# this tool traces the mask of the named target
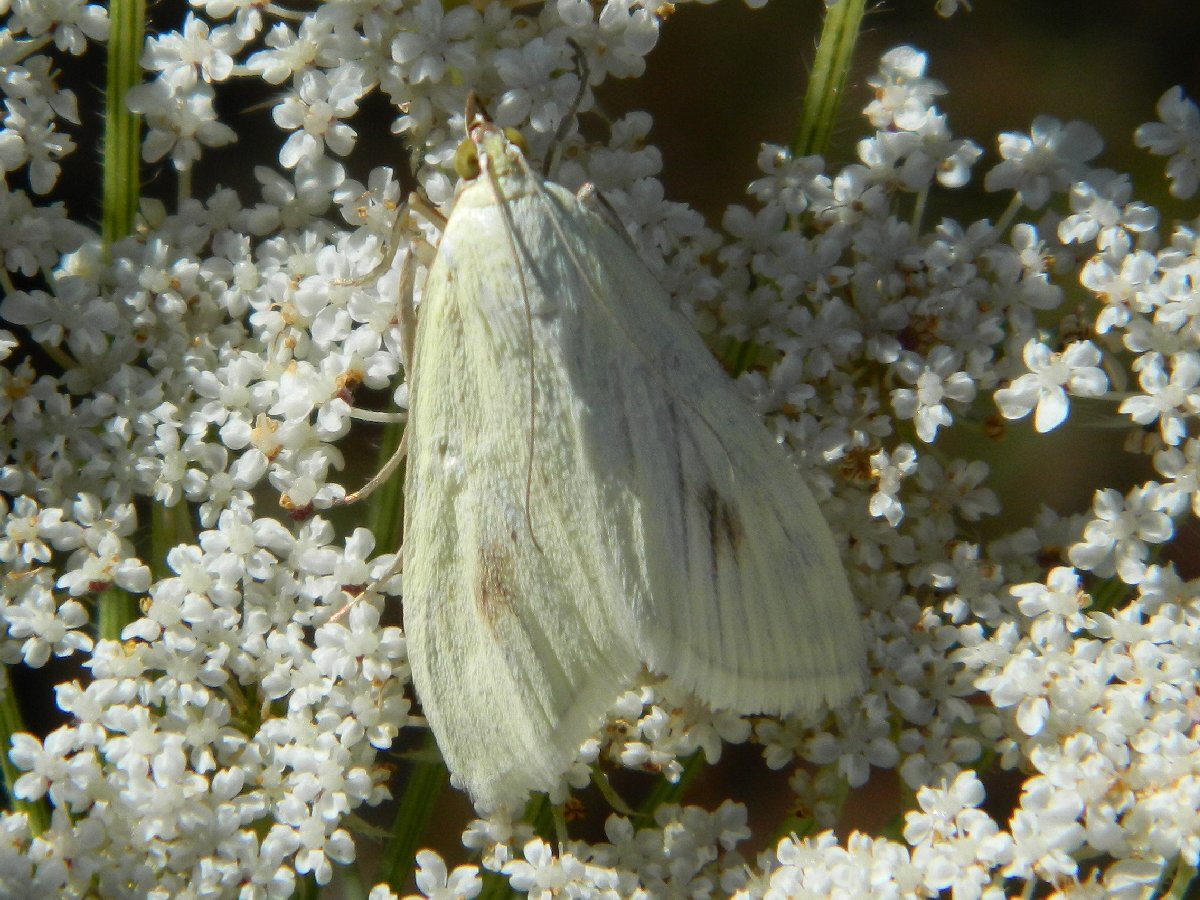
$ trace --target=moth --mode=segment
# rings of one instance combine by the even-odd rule
[[[615,701],[644,667],[671,679],[717,710],[781,715],[841,702],[863,686],[864,650],[861,626],[833,537],[803,478],[602,207],[587,189],[578,196],[536,174],[518,147],[480,112],[468,115],[468,140],[476,168],[460,185],[424,285],[410,364],[403,574],[404,621],[415,689],[450,772],[482,809],[522,801],[529,792],[551,790]]]

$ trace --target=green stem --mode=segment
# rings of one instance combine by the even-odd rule
[[[702,751],[697,751],[682,762],[683,771],[679,779],[673,783],[664,778],[659,778],[649,792],[639,811],[639,823],[644,825],[653,822],[654,812],[662,805],[668,803],[680,803],[688,788],[705,765],[704,755]]]
[[[292,896],[292,900],[316,900],[320,895],[320,890],[315,881],[313,876],[310,874],[298,878]]]
[[[1171,884],[1164,895],[1164,900],[1181,900],[1185,897],[1194,896],[1190,891],[1191,886],[1197,881],[1197,867],[1189,865],[1179,859]]]
[[[391,831],[391,837],[383,852],[379,876],[396,892],[404,891],[411,876],[415,855],[435,811],[439,797],[448,783],[448,775],[445,765],[439,760],[435,762],[419,762],[415,764],[398,807]],[[427,733],[424,757],[438,752],[431,732]]]
[[[134,598],[123,590],[111,585],[97,597],[97,632],[102,640],[120,640],[124,627],[134,620],[136,613]]]
[[[110,244],[133,232],[140,192],[140,121],[126,106],[126,92],[141,81],[140,58],[143,50],[145,14],[145,0],[111,0],[108,7],[111,26],[108,54],[103,165],[103,236],[106,244]]]
[[[801,121],[792,149],[797,156],[825,154],[836,119],[865,8],[865,0],[842,0],[827,11],[805,97]]]
[[[337,869],[343,900],[366,900],[368,893],[363,883],[361,874],[356,863],[346,866],[342,866]]]
[[[865,8],[865,0],[840,0],[837,4],[827,11],[807,87],[800,119],[792,146],[794,156],[825,155],[836,120]],[[748,339],[735,346],[723,359],[728,360],[731,374],[735,377],[754,363],[758,346]]]
[[[12,689],[7,667],[0,667],[0,763],[0,771],[9,800],[9,807],[13,812],[25,814],[32,834],[41,834],[49,825],[50,817],[48,808],[44,800],[29,801],[16,798],[14,791],[15,782],[21,774],[9,757],[13,734],[26,731],[15,694]]]
[[[126,105],[126,92],[141,81],[140,59],[143,49],[145,14],[145,0],[112,0],[109,4],[110,34],[108,49],[105,106],[105,130],[103,140],[103,199],[102,234],[106,248],[131,233],[134,227],[140,192],[140,122]],[[118,639],[122,630],[136,616],[133,598],[116,588],[109,588],[99,598],[98,631],[101,638]]]

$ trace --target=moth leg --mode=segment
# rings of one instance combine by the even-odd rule
[[[383,594],[382,585],[402,571],[402,555],[398,553],[395,560],[386,572],[366,585],[361,592],[352,596],[334,613],[326,620],[324,624],[335,622],[339,620],[348,613],[351,609],[361,598],[369,593],[376,593]]]
[[[433,247],[421,238],[413,242],[401,265],[397,318],[401,334],[401,361],[405,371],[409,371],[414,349],[416,317],[413,299],[415,276],[414,258],[428,265],[432,261]],[[389,270],[404,236],[414,230],[413,213],[419,214],[441,231],[447,222],[444,216],[414,193],[408,199],[393,225],[390,247],[384,257],[365,278],[363,282],[376,279]],[[404,433],[395,451],[376,475],[358,490],[346,495],[341,502],[347,504],[363,500],[394,474],[407,452],[407,432]],[[387,422],[397,421],[396,415],[360,410],[352,413],[353,417],[364,421]]]
[[[360,489],[345,496],[341,502],[344,506],[365,499],[394,474],[407,453],[408,434],[405,430],[396,449],[381,469],[365,484]]]
[[[440,232],[444,230],[446,219],[441,213],[420,197],[417,193],[413,192],[401,206],[392,226],[383,257],[367,274],[358,277],[346,279],[338,279],[333,282],[340,286],[363,286],[379,279],[390,269],[406,235],[416,231],[413,214],[417,214],[433,225]],[[432,248],[423,240],[415,241],[413,249],[424,263],[432,258]]]

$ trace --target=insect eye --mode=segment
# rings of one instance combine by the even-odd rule
[[[506,139],[520,150],[523,155],[528,155],[528,146],[523,134],[515,128],[509,127],[504,127],[503,132]]]
[[[472,140],[464,139],[457,147],[454,158],[454,167],[457,174],[463,179],[472,180],[478,177],[480,173],[480,165],[476,146]]]

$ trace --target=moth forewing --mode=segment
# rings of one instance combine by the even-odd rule
[[[642,665],[670,677],[716,708],[746,712],[789,712],[843,699],[862,684],[860,627],[832,537],[803,480],[620,233],[568,191],[533,175],[520,153],[490,124],[477,119],[471,127],[483,174],[461,186],[424,286],[412,369],[404,558],[405,625],[416,690],[451,771],[479,804],[490,806],[556,785],[577,751]]]
[[[488,183],[479,180],[460,193],[427,280],[421,306],[412,384],[405,554],[405,620],[416,688],[450,769],[481,804],[490,805],[553,785],[612,701],[614,686],[627,682],[638,668],[630,621],[607,599],[620,589],[608,567],[571,562],[600,540],[601,521],[576,520],[562,530],[554,513],[577,482],[588,480],[553,421],[553,412],[567,408],[569,391],[543,353],[545,313],[560,292],[544,281],[552,272],[529,279],[527,299],[516,294],[521,275]],[[530,508],[526,510],[530,421],[525,389],[532,371],[538,410]],[[535,342],[529,343],[530,315],[536,326]]]

